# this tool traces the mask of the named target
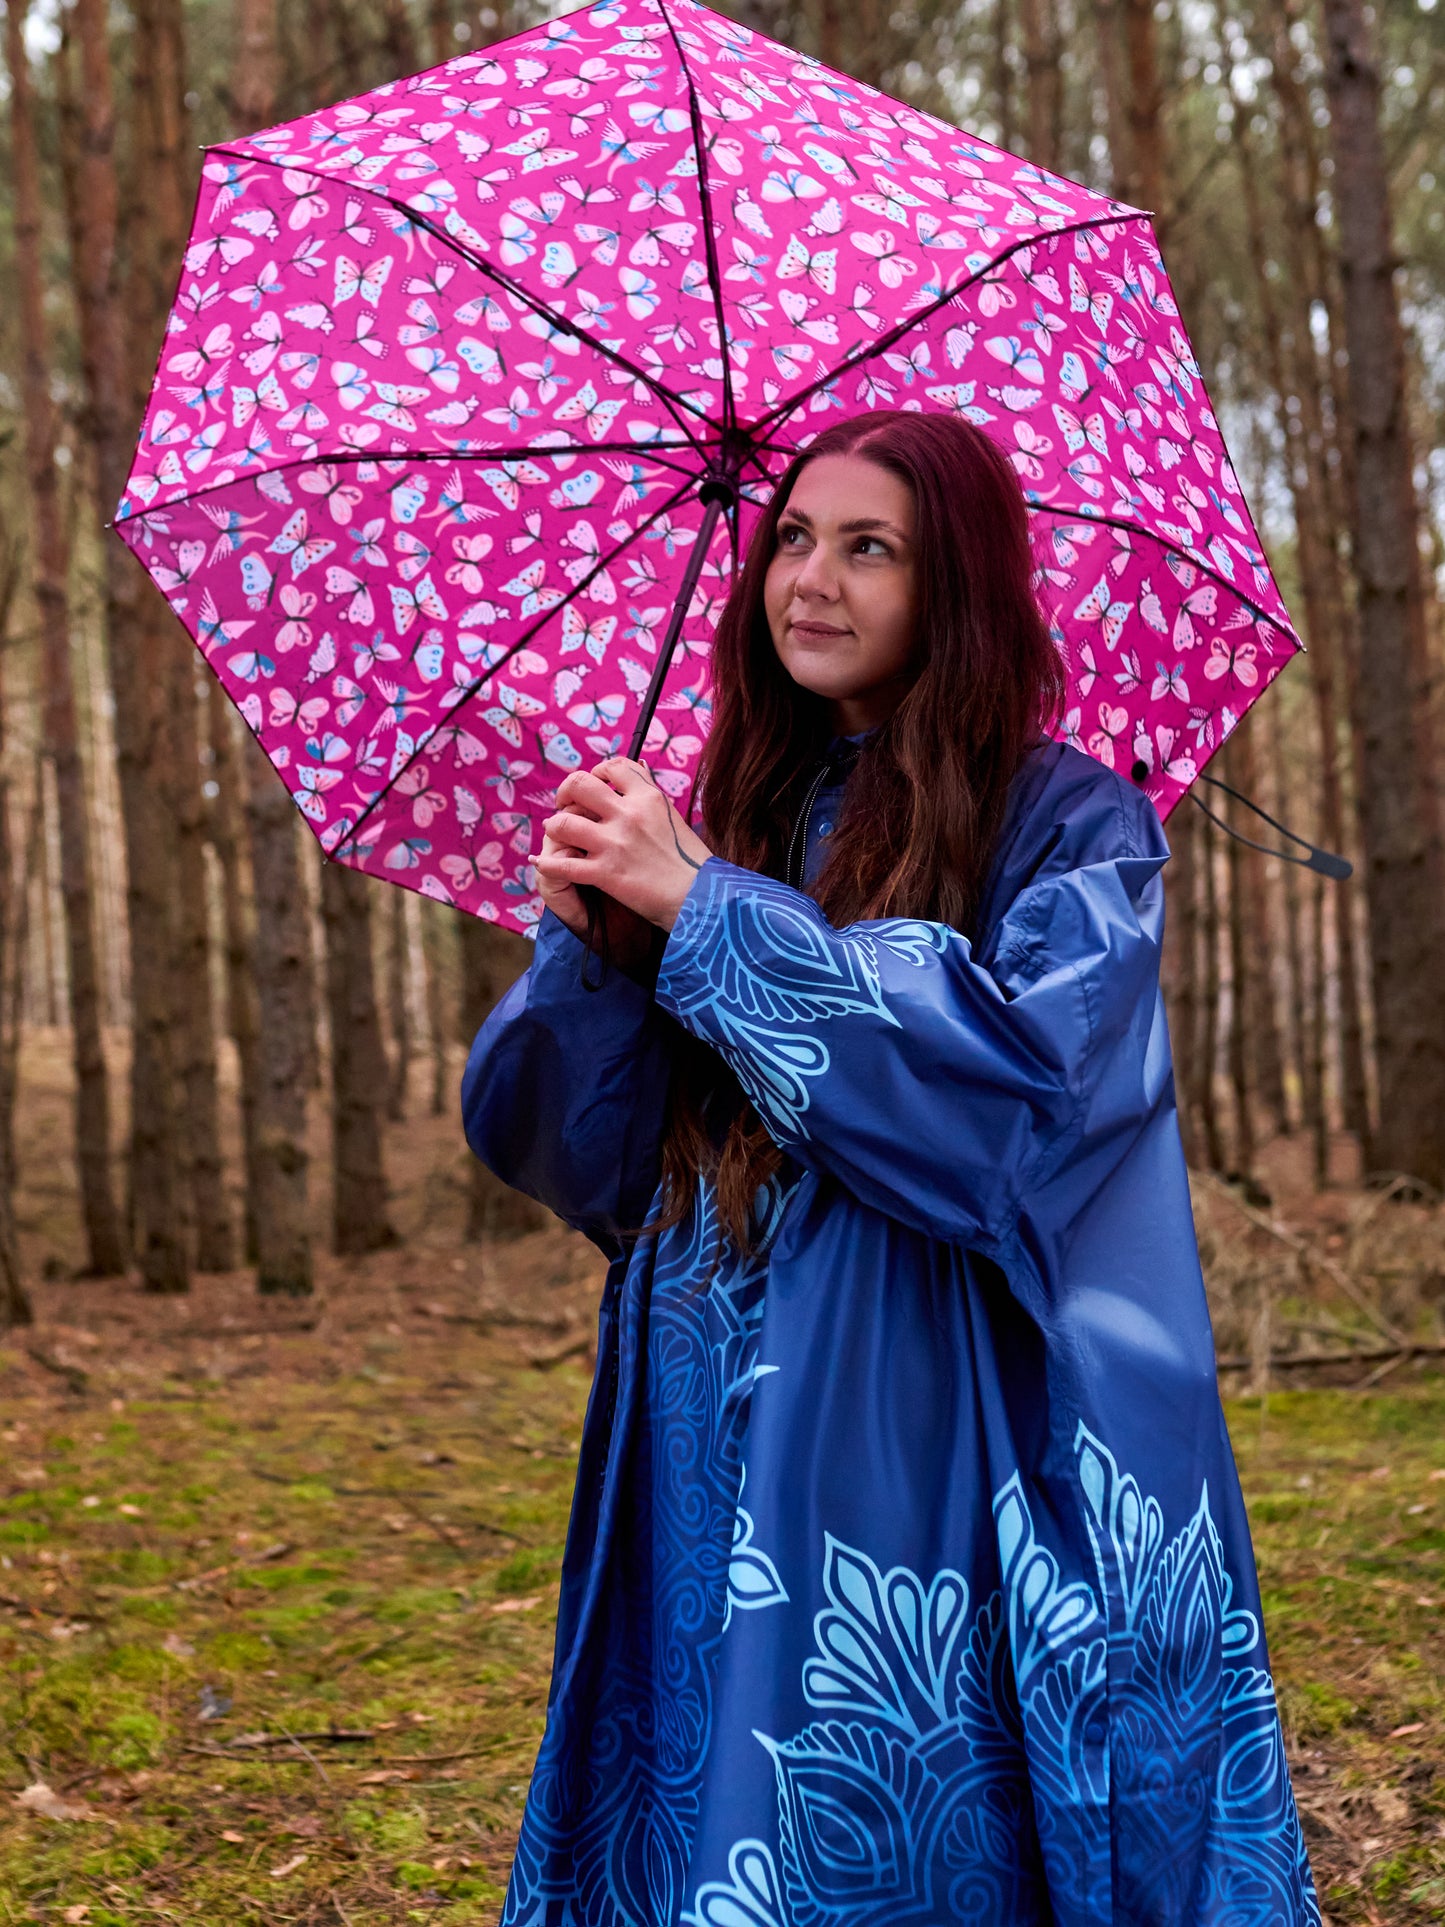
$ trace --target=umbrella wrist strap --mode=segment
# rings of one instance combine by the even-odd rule
[[[1315,845],[1291,830],[1272,816],[1261,806],[1223,780],[1204,774],[1198,780],[1222,792],[1250,811],[1306,854],[1261,843],[1245,835],[1214,810],[1193,790],[1189,791],[1190,800],[1214,823],[1233,839],[1247,847],[1339,881],[1348,880],[1354,867],[1346,858]]]

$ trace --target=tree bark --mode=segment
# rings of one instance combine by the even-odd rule
[[[436,65],[442,65],[458,51],[458,43],[453,34],[451,0],[428,0],[427,19],[431,61]]]
[[[30,517],[34,536],[32,579],[39,612],[43,669],[43,737],[55,778],[75,1085],[74,1118],[76,1159],[89,1272],[99,1276],[123,1273],[127,1254],[112,1182],[109,1085],[103,1050],[86,782],[79,741],[70,639],[67,581],[68,547],[55,467],[56,427],[44,312],[39,163],[31,75],[24,40],[25,0],[10,0],[5,23],[6,56],[11,78],[10,118],[18,306],[24,368],[22,378]]]
[[[7,755],[8,713],[5,674],[11,642],[10,618],[20,579],[19,546],[0,535],[0,1332],[33,1322],[33,1309],[20,1267],[14,1209],[15,1174],[15,1046],[19,1037],[27,915],[24,871],[16,866],[12,844],[12,807],[10,761]]]
[[[104,617],[115,724],[117,777],[124,833],[132,1025],[130,1189],[133,1241],[146,1289],[183,1292],[190,1282],[177,1176],[179,1150],[171,1056],[171,827],[159,786],[165,656],[148,608],[154,587],[117,538],[102,543]],[[137,386],[143,395],[160,329],[141,349],[130,350],[124,325],[150,311],[142,298],[143,270],[138,263],[122,289],[117,267],[119,218],[112,77],[105,0],[77,0],[65,19],[79,56],[80,88],[70,83],[68,59],[61,62],[62,79],[70,92],[65,185],[85,391],[85,440],[92,450],[102,514],[120,498],[129,471]],[[142,157],[147,151],[145,128],[139,127],[136,140]],[[131,361],[141,364],[133,385]]]
[[[256,913],[255,959],[259,1014],[259,1036],[256,1123],[256,1174],[257,1286],[262,1293],[308,1294],[313,1286],[308,1203],[308,1152],[306,1122],[309,937],[304,913],[296,845],[296,815],[293,801],[254,741],[247,756],[248,806]]]
[[[394,1122],[402,1122],[405,1116],[412,1058],[412,1034],[409,999],[409,937],[407,927],[407,893],[394,888],[387,912],[387,989],[392,1045],[392,1052],[387,1097],[387,1117]]]
[[[1186,804],[1172,814],[1169,826],[1171,862],[1166,873],[1166,990],[1168,994],[1177,1106],[1181,1137],[1187,1161],[1193,1163],[1199,1152],[1194,1108],[1198,1081],[1196,1062],[1199,1042],[1199,938],[1197,840],[1197,812]]]
[[[443,1116],[454,1098],[449,1079],[448,1047],[452,1029],[447,1016],[447,988],[445,964],[445,930],[439,910],[428,902],[422,902],[421,913],[423,956],[426,978],[426,1002],[432,1069],[431,1111],[433,1116]]]
[[[1053,0],[1018,0],[1025,65],[1025,105],[1028,158],[1041,168],[1053,170],[1058,166],[1061,135],[1062,87],[1058,22]]]
[[[1227,1060],[1233,1103],[1235,1128],[1233,1170],[1241,1178],[1253,1177],[1255,1161],[1255,1137],[1249,1073],[1251,1046],[1255,1041],[1251,1034],[1252,1000],[1249,989],[1245,927],[1246,913],[1243,884],[1243,847],[1235,836],[1227,838],[1226,865],[1228,884],[1227,926],[1230,966],[1229,1026],[1226,1043]],[[1239,806],[1230,799],[1229,808],[1233,828],[1241,828]],[[1228,760],[1233,775],[1234,757]]]
[[[328,861],[322,867],[322,910],[326,933],[326,972],[330,1035],[333,1136],[333,1248],[338,1255],[357,1255],[385,1248],[397,1241],[388,1217],[381,1125],[387,1090],[387,1065],[375,992],[370,907],[370,885],[363,874]]]
[[[1162,248],[1166,241],[1169,225],[1165,136],[1162,121],[1162,92],[1158,63],[1157,35],[1153,0],[1122,0],[1128,77],[1128,117],[1131,141],[1131,179],[1143,207],[1153,212],[1155,232]]]
[[[1244,205],[1271,384],[1278,395],[1297,397],[1298,413],[1283,409],[1287,470],[1295,513],[1305,625],[1311,652],[1308,669],[1317,722],[1322,787],[1320,833],[1327,847],[1346,854],[1355,846],[1343,771],[1353,762],[1356,791],[1364,787],[1356,731],[1341,732],[1345,703],[1341,680],[1352,690],[1355,637],[1338,538],[1344,524],[1341,453],[1332,430],[1333,378],[1329,349],[1321,356],[1310,320],[1315,301],[1330,315],[1330,339],[1338,334],[1333,285],[1322,271],[1322,238],[1317,224],[1312,122],[1292,69],[1296,55],[1284,13],[1276,13],[1268,55],[1279,108],[1284,195],[1282,288],[1287,306],[1288,340],[1272,294],[1254,164],[1245,142],[1243,118],[1237,120]],[[1342,1112],[1345,1128],[1356,1137],[1365,1170],[1373,1165],[1373,1130],[1368,1089],[1361,981],[1356,948],[1357,883],[1350,879],[1331,885],[1330,904],[1337,959]]]
[[[208,876],[205,861],[206,813],[200,787],[200,749],[197,712],[196,653],[188,637],[178,631],[172,637],[172,686],[168,734],[169,786],[177,836],[178,905],[175,960],[178,1075],[195,1241],[195,1262],[201,1271],[228,1271],[235,1262],[234,1240],[225,1198],[225,1178],[220,1136],[220,1112],[212,974]]]
[[[254,985],[258,1039],[255,1096],[255,1146],[254,1219],[258,1289],[262,1292],[309,1293],[314,1285],[309,1220],[306,1100],[314,1054],[314,997],[309,918],[296,840],[296,812],[286,787],[249,731],[242,744],[254,903]],[[276,73],[276,0],[238,0],[237,25],[238,58],[234,89],[238,133],[268,125],[274,116]]]
[[[1123,41],[1117,0],[1093,0],[1096,52],[1105,110],[1105,130],[1109,149],[1111,188],[1115,198],[1130,205],[1137,205],[1141,197],[1136,181],[1133,160],[1134,149],[1123,68]]]
[[[1226,1165],[1218,1115],[1216,1076],[1220,993],[1218,892],[1214,826],[1206,819],[1200,832],[1201,864],[1204,880],[1204,913],[1202,930],[1204,970],[1197,1072],[1196,1103],[1208,1168],[1219,1173]]]
[[[389,72],[398,78],[410,75],[418,69],[420,61],[415,34],[405,0],[380,0],[382,24],[382,42]]]
[[[216,794],[210,811],[210,835],[221,873],[225,953],[226,1024],[237,1053],[245,1199],[243,1218],[244,1261],[257,1264],[260,1178],[259,1159],[260,1078],[259,1028],[256,987],[257,973],[248,907],[247,853],[243,841],[243,782],[237,748],[235,717],[231,705],[218,688],[212,691],[208,707],[208,732]]]
[[[1275,949],[1264,856],[1259,851],[1240,847],[1238,857],[1244,942],[1246,1008],[1255,1088],[1277,1134],[1288,1135],[1291,1123],[1284,1079],[1284,1062],[1273,968]],[[1253,717],[1246,717],[1231,738],[1229,759],[1236,788],[1252,799],[1259,797],[1261,784],[1252,731]]]
[[[1358,797],[1370,918],[1379,1104],[1376,1163],[1445,1189],[1445,893],[1430,682],[1406,398],[1404,348],[1394,279],[1395,259],[1380,112],[1380,86],[1362,0],[1322,0],[1334,167],[1332,189],[1339,236],[1354,473],[1353,542],[1360,632],[1369,644],[1369,672],[1355,679],[1365,777]]]
[[[460,1009],[463,1045],[469,1048],[477,1030],[500,998],[531,961],[528,941],[483,920],[464,916],[457,923],[462,967]],[[545,1225],[550,1217],[543,1207],[503,1183],[477,1159],[470,1160],[472,1178],[465,1236],[469,1242],[520,1235]]]

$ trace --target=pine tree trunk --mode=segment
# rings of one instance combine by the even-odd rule
[[[389,72],[397,78],[410,75],[418,69],[420,61],[415,34],[405,0],[380,0],[382,27],[382,42]]]
[[[19,1037],[27,918],[24,872],[16,865],[12,843],[12,806],[10,764],[7,756],[8,714],[5,673],[12,641],[10,619],[20,579],[19,547],[0,536],[0,1332],[33,1323],[33,1310],[20,1267],[14,1210],[15,1154],[16,1045]]]
[[[309,942],[296,846],[296,813],[292,799],[257,745],[247,744],[248,810],[256,910],[255,971],[259,1013],[259,1035],[256,1119],[256,1175],[257,1284],[260,1292],[304,1295],[313,1289],[313,1273],[309,1226],[306,1091]]]
[[[1250,1023],[1252,1000],[1249,993],[1243,879],[1243,846],[1231,835],[1226,844],[1226,870],[1228,882],[1227,928],[1230,964],[1229,1021],[1226,1049],[1235,1123],[1233,1172],[1242,1178],[1251,1178],[1255,1163],[1255,1141],[1249,1072],[1252,1039]],[[1238,806],[1230,802],[1232,826],[1240,829]]]
[[[453,34],[451,0],[428,0],[427,19],[431,59],[434,65],[441,65],[458,52],[458,44]]]
[[[185,1291],[189,1281],[177,1176],[179,1150],[170,1049],[171,828],[156,775],[161,759],[165,662],[149,617],[154,588],[119,539],[107,536],[102,545],[105,628],[115,720],[116,768],[124,834],[132,1025],[131,1114],[129,1189],[136,1251],[147,1290]],[[160,331],[129,354],[124,324],[144,327],[140,269],[120,288],[116,265],[119,223],[112,79],[105,0],[77,0],[65,18],[79,56],[80,74],[66,117],[66,198],[86,400],[84,427],[93,456],[102,514],[120,498],[128,472],[136,411],[130,362],[140,365],[135,384],[144,395]],[[60,67],[69,86],[69,62]]]
[[[1324,1096],[1313,1076],[1312,1056],[1308,1041],[1309,983],[1302,938],[1299,868],[1295,863],[1282,863],[1281,889],[1283,908],[1284,952],[1288,988],[1284,1032],[1285,1049],[1299,1092],[1303,1128],[1313,1134]],[[1295,814],[1287,778],[1285,748],[1280,704],[1277,699],[1267,705],[1272,783],[1271,810],[1281,822],[1291,822]]]
[[[462,969],[460,1011],[463,1044],[469,1048],[477,1031],[500,998],[531,961],[528,941],[480,919],[462,916],[457,925]],[[469,1242],[520,1235],[548,1223],[550,1215],[538,1204],[503,1183],[478,1160],[472,1159],[468,1217],[465,1235]]]
[[[25,0],[10,0],[5,23],[6,54],[11,78],[10,113],[17,290],[24,368],[22,380],[30,514],[34,537],[32,579],[39,612],[43,666],[43,736],[55,775],[75,1086],[74,1115],[75,1149],[89,1269],[94,1275],[115,1275],[125,1270],[126,1251],[112,1183],[109,1086],[103,1051],[86,784],[79,743],[69,629],[66,535],[59,496],[41,253],[41,197],[31,75],[24,40]]]
[[[210,813],[210,832],[222,878],[222,904],[225,944],[226,1025],[237,1052],[245,1198],[243,1221],[244,1262],[255,1264],[258,1260],[260,1066],[255,961],[247,899],[246,850],[243,843],[243,786],[233,710],[219,689],[214,689],[208,704],[208,734],[212,755],[211,768],[217,791]]]
[[[421,908],[422,946],[426,980],[426,1002],[432,1072],[431,1112],[433,1116],[443,1116],[454,1098],[449,1079],[448,1048],[452,1029],[447,1016],[447,989],[445,963],[445,931],[440,912],[430,902],[423,902]]]
[[[1062,89],[1058,20],[1054,0],[1018,0],[1026,72],[1025,99],[1028,158],[1041,167],[1052,170],[1058,167],[1061,135]]]
[[[1323,480],[1333,467],[1331,441],[1325,425],[1319,360],[1311,326],[1311,267],[1299,231],[1301,221],[1313,224],[1313,211],[1290,146],[1286,178],[1294,181],[1285,212],[1286,297],[1290,302],[1290,353],[1273,296],[1254,165],[1242,117],[1236,119],[1246,224],[1270,382],[1276,393],[1297,396],[1299,411],[1283,410],[1287,466],[1299,548],[1301,593],[1310,652],[1307,669],[1316,714],[1321,782],[1320,834],[1327,847],[1344,854],[1352,847],[1341,769],[1339,665],[1347,644],[1343,578]],[[1355,884],[1349,879],[1332,884],[1331,906],[1336,936],[1344,1124],[1358,1139],[1365,1168],[1370,1167],[1373,1136],[1366,1078],[1361,996],[1354,941]],[[1287,37],[1273,48],[1276,65],[1292,53]],[[1281,81],[1286,108],[1297,111],[1293,95]]]
[[[235,1261],[233,1235],[225,1199],[225,1179],[220,1136],[220,1111],[212,973],[209,886],[205,859],[206,815],[201,791],[196,679],[198,657],[189,637],[178,631],[173,637],[173,677],[169,727],[170,792],[177,828],[178,901],[175,999],[178,1071],[197,1266],[201,1271],[228,1271]]]
[[[1158,66],[1157,33],[1153,0],[1123,0],[1124,28],[1128,77],[1128,117],[1131,137],[1132,181],[1143,207],[1153,212],[1155,233],[1163,247],[1170,226],[1161,87]]]
[[[1166,871],[1166,938],[1165,985],[1168,996],[1179,1128],[1187,1161],[1195,1163],[1198,1153],[1194,1100],[1198,1081],[1196,1063],[1199,1025],[1197,811],[1182,805],[1171,817],[1169,827],[1171,861]]]
[[[1220,996],[1218,884],[1214,826],[1206,820],[1200,833],[1202,871],[1204,878],[1204,913],[1202,930],[1204,969],[1199,1048],[1197,1056],[1196,1108],[1200,1121],[1207,1167],[1216,1172],[1224,1171],[1226,1161],[1218,1115],[1216,1080]]]
[[[1404,348],[1394,277],[1396,264],[1380,113],[1380,85],[1362,0],[1321,0],[1326,40],[1325,72],[1335,164],[1331,193],[1339,236],[1354,478],[1354,558],[1361,637],[1368,637],[1370,668],[1355,687],[1364,765],[1359,804],[1370,920],[1379,1104],[1376,1162],[1445,1190],[1445,894],[1434,733],[1406,399]]]
[[[1310,1065],[1309,1082],[1315,1097],[1312,1140],[1314,1177],[1317,1187],[1322,1188],[1329,1182],[1329,1145],[1330,1113],[1327,1088],[1327,1064],[1326,1041],[1328,1029],[1328,979],[1326,958],[1324,897],[1327,886],[1325,878],[1315,876],[1311,901],[1311,939],[1312,975],[1308,1033]]]
[[[388,1083],[387,1116],[394,1123],[405,1119],[412,1056],[412,1036],[409,1001],[409,939],[407,927],[407,893],[397,889],[391,892],[387,915],[387,988],[392,1044],[392,1058]]]
[[[1291,1127],[1284,1077],[1284,1065],[1273,970],[1274,948],[1264,856],[1258,851],[1240,847],[1238,860],[1244,941],[1246,1010],[1255,1088],[1277,1134],[1287,1135]],[[1230,739],[1229,760],[1235,786],[1252,800],[1258,797],[1261,788],[1250,717],[1245,719]]]
[[[297,844],[296,811],[286,787],[249,731],[240,741],[255,919],[253,943],[257,1060],[255,1108],[255,1182],[252,1188],[258,1290],[303,1296],[314,1288],[308,1198],[309,1155],[306,1104],[314,1056],[314,981],[309,914]],[[251,132],[274,119],[276,79],[276,0],[238,0],[234,97],[238,132]]]
[[[1093,0],[1096,55],[1105,109],[1105,128],[1109,151],[1111,190],[1115,199],[1136,206],[1141,198],[1136,182],[1133,161],[1134,145],[1131,132],[1123,62],[1124,54],[1118,0]]]
[[[397,1242],[388,1216],[381,1127],[388,1073],[375,992],[370,907],[370,883],[361,873],[327,861],[322,868],[322,910],[326,933],[326,974],[330,1037],[333,1137],[333,1248],[338,1255],[357,1255],[385,1248]]]

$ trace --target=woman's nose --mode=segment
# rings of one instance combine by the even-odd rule
[[[818,596],[831,600],[837,594],[837,572],[835,564],[824,544],[817,542],[808,554],[795,579],[795,593],[806,596]]]

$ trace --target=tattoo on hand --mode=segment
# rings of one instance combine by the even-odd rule
[[[669,826],[671,830],[678,855],[695,871],[700,871],[702,865],[693,859],[683,850],[677,835],[675,822],[669,817]]]

